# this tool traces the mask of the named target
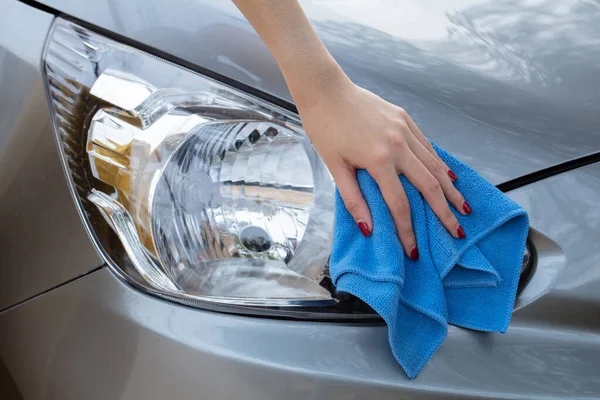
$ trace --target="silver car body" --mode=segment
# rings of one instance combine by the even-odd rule
[[[86,1],[64,0],[25,1],[0,0],[0,145],[0,393],[19,399],[233,399],[378,398],[459,399],[600,398],[600,128],[600,5],[594,1],[463,0],[456,2],[407,0],[303,1],[302,5],[335,58],[354,81],[407,110],[429,137],[502,187],[529,212],[538,259],[528,282],[519,295],[508,334],[482,334],[451,327],[445,342],[417,379],[409,381],[390,353],[385,325],[377,324],[309,322],[246,317],[203,311],[151,297],[124,283],[108,269],[90,242],[71,199],[52,135],[41,73],[41,54],[53,19],[59,15],[195,70],[229,80],[272,101],[285,103],[291,100],[278,67],[254,31],[229,1],[173,0]]]

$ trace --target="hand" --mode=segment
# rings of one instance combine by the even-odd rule
[[[307,133],[332,174],[347,208],[356,221],[362,233],[367,237],[374,228],[370,212],[357,183],[356,169],[366,169],[376,181],[393,217],[400,240],[407,255],[414,260],[419,256],[411,223],[409,203],[397,174],[402,174],[418,189],[449,232],[459,239],[466,234],[451,211],[446,199],[461,213],[469,214],[471,209],[452,183],[457,177],[441,160],[420,130],[404,110],[353,84],[343,72],[319,38],[297,1],[259,0],[233,0],[260,35],[278,63],[298,109]]]
[[[418,259],[418,250],[412,227],[408,200],[398,175],[403,174],[421,193],[450,234],[457,238],[464,238],[466,234],[449,208],[447,200],[462,214],[469,214],[471,209],[452,182],[458,178],[439,157],[429,142],[405,110],[385,101],[376,95],[355,85],[345,75],[334,80],[317,93],[313,93],[311,99],[318,99],[309,104],[297,104],[305,130],[333,176],[346,207],[356,221],[361,232],[367,237],[374,228],[370,212],[357,183],[356,169],[366,169],[378,184],[391,213],[401,242],[406,253],[412,259]]]

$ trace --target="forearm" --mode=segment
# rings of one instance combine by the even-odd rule
[[[348,79],[330,54],[312,27],[297,0],[232,0],[245,16],[263,40],[275,58],[283,74],[294,101],[300,109],[310,107],[317,98],[321,98],[324,90],[333,82]]]

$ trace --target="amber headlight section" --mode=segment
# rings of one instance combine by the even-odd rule
[[[373,314],[355,300],[342,308],[326,277],[333,230],[334,188],[331,176],[304,133],[296,114],[226,85],[95,33],[59,18],[52,27],[44,57],[44,67],[54,129],[66,172],[83,219],[97,248],[117,275],[152,294],[202,307],[261,309],[260,313],[295,312]]]

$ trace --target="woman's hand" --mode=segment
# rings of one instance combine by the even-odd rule
[[[400,240],[407,255],[413,259],[418,259],[418,251],[412,227],[408,200],[398,175],[403,174],[421,193],[451,235],[457,238],[464,238],[466,234],[451,211],[446,199],[462,214],[469,214],[471,209],[452,182],[458,178],[438,156],[430,143],[405,111],[370,92],[353,84],[345,75],[338,75],[310,98],[316,99],[310,104],[298,104],[303,124],[308,135],[331,172],[346,206],[363,234],[367,237],[374,228],[370,212],[357,183],[356,169],[366,169],[378,184],[393,217]]]
[[[449,207],[446,199],[464,215],[472,211],[451,181],[458,178],[441,160],[423,134],[404,110],[353,84],[343,72],[321,41],[296,0],[233,0],[264,41],[279,65],[298,109],[307,133],[333,175],[346,206],[356,221],[362,233],[367,237],[374,228],[369,209],[360,191],[356,178],[356,169],[366,169],[377,182],[392,215],[402,244],[407,255],[413,259],[419,258],[411,222],[409,204],[398,174],[403,174],[422,194],[448,231],[455,237],[462,238],[465,234]]]

